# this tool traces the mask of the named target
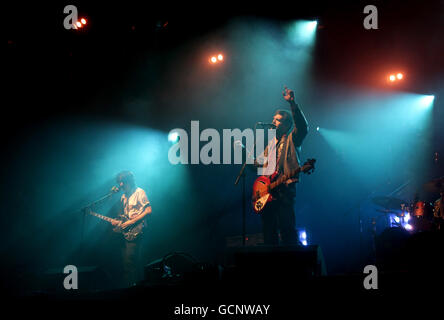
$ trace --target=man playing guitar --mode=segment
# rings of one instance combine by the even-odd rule
[[[294,95],[293,91],[285,87],[283,94],[285,100],[290,104],[291,112],[284,110],[277,110],[274,115],[272,123],[276,128],[276,138],[268,143],[263,155],[264,167],[271,161],[267,161],[268,155],[275,154],[276,172],[269,177],[272,182],[283,175],[289,175],[300,167],[300,155],[302,143],[308,132],[308,123],[303,113],[294,99]],[[297,174],[283,183],[272,191],[272,199],[268,205],[264,207],[261,213],[262,217],[264,238],[264,244],[269,245],[279,245],[278,229],[281,235],[282,244],[287,245],[297,244],[298,242],[295,226],[295,218],[294,209],[296,190],[296,184],[299,180]],[[277,152],[271,152],[273,147]],[[254,164],[258,165],[257,160]]]
[[[124,230],[128,229],[137,224],[143,224],[144,227],[147,215],[150,215],[152,211],[150,203],[144,190],[136,186],[134,176],[130,171],[123,171],[117,175],[116,179],[120,189],[124,191],[121,197],[121,212],[128,219],[124,222],[116,220],[111,221],[113,226],[117,226],[121,229]],[[123,275],[125,286],[130,286],[136,283],[138,279],[139,269],[139,259],[141,239],[142,238],[139,234],[136,238],[130,241],[124,238],[123,237],[122,247]]]

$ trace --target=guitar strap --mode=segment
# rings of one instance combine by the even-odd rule
[[[276,162],[276,167],[274,172],[270,177],[270,181],[275,181],[280,174],[281,174],[281,170],[282,166],[281,163],[282,155],[284,148],[283,148],[286,142],[285,137],[284,135],[278,142],[271,145],[269,145],[271,150],[276,149],[276,157],[277,155]],[[268,150],[268,146],[267,147]]]
[[[288,138],[288,136],[287,135],[283,135],[280,140],[275,143],[269,143],[266,147],[263,153],[263,155],[267,158],[266,162],[267,166],[270,161],[268,161],[271,154],[273,154],[273,149],[277,150],[276,151],[276,166],[275,171],[270,177],[271,181],[282,173],[283,165],[283,160],[281,160],[286,158],[281,155],[285,152],[287,144]]]
[[[281,174],[282,173],[283,163],[281,163],[282,161],[285,157],[282,156],[284,152],[288,140],[286,135],[284,135],[278,143],[276,150],[277,148],[276,170],[277,176]]]
[[[278,147],[278,152],[277,167],[275,179],[276,177],[276,179],[282,175],[287,174],[289,174],[284,170],[285,168],[285,162],[287,158],[288,148],[289,139],[290,135],[285,135],[281,138],[281,142],[282,141]],[[287,180],[290,183],[299,181],[298,180],[298,178],[291,178]]]

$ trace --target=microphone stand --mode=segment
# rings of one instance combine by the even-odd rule
[[[239,181],[239,180],[242,176],[242,246],[245,246],[246,228],[246,212],[245,193],[246,193],[245,188],[245,177],[244,170],[246,166],[246,160],[243,165],[235,182],[235,185],[237,185]]]
[[[244,163],[243,164],[234,184],[234,186],[238,184],[241,177],[242,177],[242,246],[246,245],[245,240],[246,242],[246,200],[245,175],[244,171],[247,164],[248,157],[249,159],[250,157],[252,152],[254,152],[256,144],[256,139],[254,139],[254,143],[253,148],[249,153],[246,158]],[[258,123],[256,123],[254,127],[254,132],[256,132],[256,128]],[[245,147],[246,151],[249,151],[246,149]]]

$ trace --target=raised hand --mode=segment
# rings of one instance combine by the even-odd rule
[[[286,87],[288,86],[284,86],[284,88],[283,95],[285,100],[289,102],[294,101],[294,92],[291,90]]]

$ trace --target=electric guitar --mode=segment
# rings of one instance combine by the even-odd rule
[[[264,208],[267,203],[272,200],[272,196],[270,193],[273,189],[277,187],[289,179],[301,172],[309,174],[314,170],[314,163],[317,161],[314,159],[308,159],[303,166],[296,169],[290,172],[290,174],[281,176],[273,182],[271,182],[270,178],[266,176],[261,176],[256,179],[253,185],[252,202],[254,211],[259,214]]]
[[[142,232],[143,227],[144,223],[143,219],[140,220],[124,229],[120,228],[121,224],[129,220],[126,216],[122,215],[119,215],[120,219],[116,219],[110,218],[89,210],[88,213],[96,217],[109,222],[111,223],[114,222],[120,223],[112,229],[114,232],[121,233],[126,240],[128,241],[132,241],[136,239]]]

